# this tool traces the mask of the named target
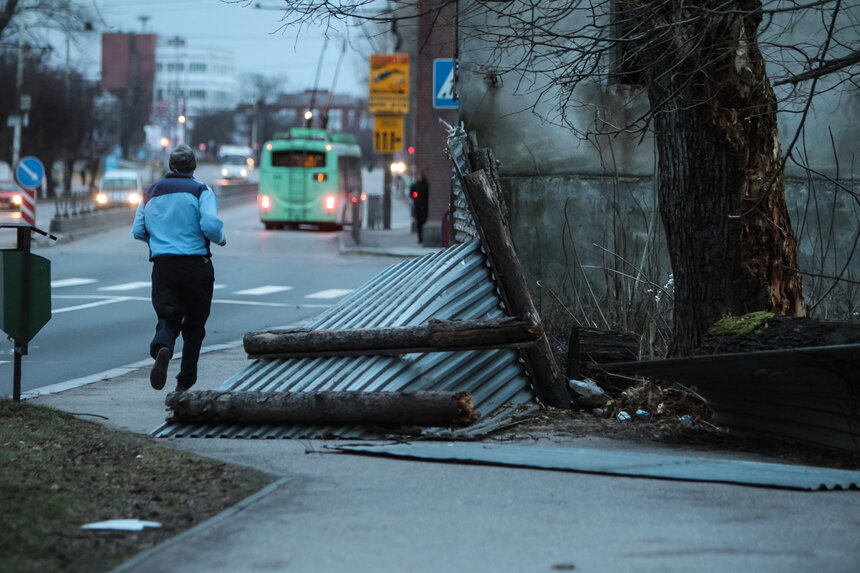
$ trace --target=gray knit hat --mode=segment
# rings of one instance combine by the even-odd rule
[[[182,143],[175,148],[170,155],[169,162],[169,169],[172,171],[176,171],[186,173],[192,173],[197,167],[196,157],[193,150],[186,144]]]

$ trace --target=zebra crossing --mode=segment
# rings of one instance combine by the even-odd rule
[[[149,292],[151,285],[150,281],[136,281],[114,284],[101,284],[99,279],[83,277],[69,277],[51,281],[52,297],[56,301],[88,301],[52,309],[52,314],[81,310],[134,300],[150,301]],[[216,293],[213,303],[258,305],[269,306],[289,306],[297,304],[295,299],[307,299],[314,302],[298,303],[302,306],[327,307],[353,290],[330,288],[304,294],[293,294],[291,303],[263,301],[266,296],[296,291],[293,285],[272,285],[268,284],[232,290],[229,285],[217,283],[213,286]],[[68,288],[82,286],[94,287],[95,294],[66,294]],[[219,293],[230,292],[230,298],[223,298]],[[313,304],[318,301],[326,301],[330,304]]]

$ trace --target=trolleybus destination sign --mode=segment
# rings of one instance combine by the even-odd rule
[[[373,114],[409,114],[409,53],[391,53],[389,54],[372,54],[370,58],[370,79],[369,112]]]

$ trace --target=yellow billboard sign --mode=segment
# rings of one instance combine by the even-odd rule
[[[376,115],[374,121],[374,126],[373,149],[374,153],[384,154],[397,153],[402,152],[403,148],[403,115]]]
[[[372,54],[370,58],[370,79],[369,112],[373,114],[409,114],[409,53],[392,53],[390,54]]]

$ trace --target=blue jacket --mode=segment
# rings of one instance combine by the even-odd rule
[[[205,184],[195,179],[190,173],[170,172],[163,179],[147,187],[135,214],[132,232],[135,239],[147,242],[150,252],[150,260],[161,255],[211,255],[209,248],[210,241],[220,244],[224,241],[223,222],[217,217],[218,201],[213,191]]]

